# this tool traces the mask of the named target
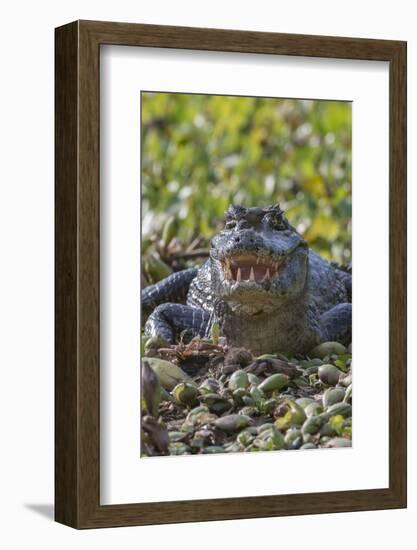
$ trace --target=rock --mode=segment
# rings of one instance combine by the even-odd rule
[[[278,391],[288,386],[289,377],[284,374],[278,373],[270,376],[263,381],[259,384],[258,389],[265,393],[269,393],[274,391]]]
[[[313,449],[317,449],[317,447],[314,443],[310,442],[306,442],[308,443],[304,443],[300,448],[302,450]]]
[[[323,404],[324,408],[326,408],[336,403],[343,401],[345,396],[345,391],[341,388],[328,388],[324,393],[322,399]]]
[[[146,361],[155,373],[159,380],[162,387],[169,391],[171,391],[179,382],[186,381],[190,382],[191,380],[189,376],[176,365],[167,361],[153,357],[149,357],[141,361]]]
[[[297,428],[291,428],[286,432],[285,437],[285,443],[288,449],[292,450],[300,448],[303,443],[303,438],[301,430]]]
[[[161,386],[158,377],[150,365],[148,361],[142,360],[142,377],[141,381],[142,385],[142,395],[145,401],[147,410],[152,417],[157,417],[158,413],[158,408],[161,401]]]
[[[345,417],[351,417],[352,415],[352,408],[350,404],[349,403],[339,402],[327,408],[325,413],[328,418],[338,415]]]
[[[204,394],[199,396],[199,400],[207,406],[211,412],[219,415],[224,413],[232,408],[232,403],[218,394],[210,393],[208,394]]]
[[[199,402],[197,398],[198,394],[198,388],[192,383],[186,382],[182,382],[177,384],[172,391],[172,395],[173,395],[177,403],[191,408],[197,406]]]
[[[145,336],[143,342],[145,356],[151,356],[155,355],[158,349],[163,348],[169,348],[170,345],[169,342],[160,336],[156,336],[149,338]]]
[[[248,375],[245,371],[240,369],[240,370],[235,371],[230,378],[228,386],[230,390],[234,391],[238,389],[246,389],[249,384],[249,379]]]
[[[324,359],[324,358],[334,354],[339,355],[345,354],[347,350],[341,343],[335,342],[329,341],[331,342],[325,342],[317,346],[310,352],[310,356],[314,358]]]
[[[339,369],[333,365],[329,364],[325,364],[318,368],[318,376],[321,382],[327,385],[334,386],[338,383],[341,373]]]
[[[307,417],[307,418],[321,414],[323,412],[323,408],[321,404],[316,401],[311,402],[313,403],[308,404],[304,410]]]
[[[353,446],[351,440],[339,437],[338,437],[330,439],[326,444],[326,447],[330,448],[343,447],[349,447]]]
[[[247,427],[252,424],[252,420],[249,416],[236,414],[231,414],[217,419],[214,424],[217,428],[227,433],[234,433],[239,431]]]
[[[293,401],[289,399],[285,399],[275,410],[275,417],[276,415],[275,426],[280,430],[286,430],[292,426],[301,426],[306,419],[306,414],[303,408],[299,405]]]
[[[301,429],[303,435],[308,434],[314,434],[318,432],[325,422],[325,418],[324,420],[321,416],[312,416],[306,420],[303,425]]]
[[[304,409],[309,405],[316,402],[314,399],[305,397],[301,397],[303,398],[299,398],[294,401]]]

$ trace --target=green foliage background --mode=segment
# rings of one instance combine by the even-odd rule
[[[260,206],[279,202],[286,211],[288,219],[304,236],[315,250],[331,260],[345,264],[351,259],[351,106],[350,102],[201,95],[145,92],[141,98],[142,147],[141,156],[142,194],[142,238],[144,255],[161,236],[168,219],[175,219],[176,239],[185,246],[201,235],[207,242],[221,224],[225,210],[232,203],[248,206]]]

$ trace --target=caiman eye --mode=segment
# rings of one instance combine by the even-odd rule
[[[287,225],[286,222],[281,215],[268,214],[264,217],[269,226],[276,230],[283,230],[287,229]]]
[[[236,220],[228,220],[225,225],[225,229],[234,229],[232,228],[236,227]]]

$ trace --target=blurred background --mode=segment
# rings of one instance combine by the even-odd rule
[[[146,92],[141,94],[141,110],[142,254],[142,285],[153,283],[175,270],[203,262],[207,256],[209,240],[222,224],[224,213],[231,203],[247,206],[262,206],[279,202],[288,218],[314,249],[328,259],[341,264],[349,263],[351,256],[351,103],[338,101],[284,99]]]

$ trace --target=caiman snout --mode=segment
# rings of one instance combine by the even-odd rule
[[[237,233],[232,237],[232,241],[239,244],[239,247],[244,248],[250,249],[263,246],[263,238],[258,235],[255,231],[248,229],[249,230],[244,230]]]

